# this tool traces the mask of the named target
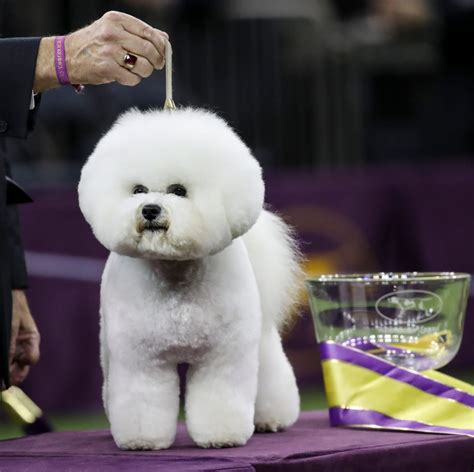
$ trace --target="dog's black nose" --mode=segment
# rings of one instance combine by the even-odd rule
[[[161,211],[161,207],[155,204],[148,204],[143,206],[142,210],[142,214],[145,219],[149,221],[153,221],[155,219],[160,215]]]

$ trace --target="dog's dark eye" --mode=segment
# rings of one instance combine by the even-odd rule
[[[133,194],[148,193],[148,188],[142,185],[136,185],[133,189]]]
[[[180,197],[185,197],[187,193],[187,191],[185,187],[179,184],[171,184],[167,189],[167,193],[170,194],[170,193],[176,195]]]

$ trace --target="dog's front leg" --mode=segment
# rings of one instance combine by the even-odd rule
[[[246,351],[229,348],[234,352],[216,353],[201,364],[190,366],[187,377],[186,396],[186,420],[189,433],[194,441],[201,447],[231,447],[244,445],[254,432],[254,408],[257,385],[258,351],[256,346]]]
[[[117,446],[123,449],[162,449],[167,448],[174,442],[179,406],[179,382],[176,365],[168,364],[148,366],[138,365],[133,366],[132,362],[127,362],[127,366],[122,363],[116,363],[110,362],[108,390],[108,411],[112,434]]]

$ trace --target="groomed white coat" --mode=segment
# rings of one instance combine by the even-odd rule
[[[179,408],[179,383],[177,364],[188,363],[185,398],[186,424],[192,439],[201,447],[243,446],[255,431],[276,431],[291,426],[299,415],[299,396],[293,371],[283,351],[279,332],[284,325],[294,305],[301,276],[296,248],[288,228],[279,217],[263,209],[264,189],[260,166],[244,143],[222,119],[204,110],[182,109],[174,111],[127,111],[101,140],[83,168],[79,188],[80,208],[98,240],[111,251],[102,277],[101,294],[101,363],[104,377],[103,400],[116,444],[122,449],[159,449],[168,447],[174,442]]]

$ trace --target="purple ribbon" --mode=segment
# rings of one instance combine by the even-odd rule
[[[474,436],[474,430],[454,429],[446,427],[430,425],[420,422],[408,420],[402,420],[394,418],[372,410],[359,410],[335,407],[331,407],[329,410],[330,424],[333,426],[358,426],[365,427],[373,425],[388,429],[405,429],[448,434],[458,434],[462,433],[470,436]]]
[[[333,359],[342,361],[371,370],[385,376],[410,385],[430,394],[445,398],[451,399],[470,407],[474,409],[474,395],[456,389],[452,387],[423,376],[414,371],[397,367],[397,366],[389,362],[358,350],[332,342],[324,342],[320,344],[321,360],[329,360]]]

